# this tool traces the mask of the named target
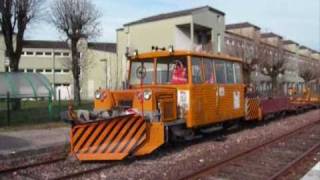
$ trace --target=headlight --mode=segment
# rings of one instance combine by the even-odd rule
[[[145,90],[143,96],[145,101],[146,100],[150,100],[152,95],[152,91],[150,90]]]
[[[95,93],[95,97],[96,99],[100,99],[102,94],[101,91],[96,91]]]

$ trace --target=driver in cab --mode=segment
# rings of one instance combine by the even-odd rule
[[[173,69],[172,74],[171,84],[183,84],[187,83],[187,74],[186,69],[181,61],[176,61]]]

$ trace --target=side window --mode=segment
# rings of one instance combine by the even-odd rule
[[[236,83],[242,83],[241,68],[241,67],[240,63],[234,63],[234,67],[235,77]]]
[[[215,67],[216,77],[217,83],[222,84],[226,83],[226,71],[225,62],[223,61],[219,61],[219,60],[215,62]]]
[[[196,84],[202,83],[201,72],[201,58],[195,57],[193,57],[192,60],[192,82]]]
[[[227,78],[227,83],[231,84],[235,83],[234,74],[233,63],[229,62],[226,62],[226,66]]]
[[[203,61],[204,67],[204,71],[205,79],[206,83],[210,83],[211,84],[216,82],[216,80],[214,68],[214,61],[209,59],[204,59]]]

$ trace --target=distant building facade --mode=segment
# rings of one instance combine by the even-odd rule
[[[240,54],[235,53],[235,49],[240,49],[245,52],[251,49],[254,49],[257,44],[261,44],[265,45],[266,49],[270,54],[275,53],[277,49],[281,46],[284,50],[285,57],[287,58],[286,67],[286,72],[282,76],[278,77],[279,81],[284,88],[285,94],[288,87],[296,87],[302,89],[304,81],[299,75],[299,65],[304,64],[308,64],[311,66],[318,66],[320,69],[320,53],[304,46],[301,46],[297,43],[291,40],[284,40],[281,36],[274,33],[262,33],[259,27],[253,24],[246,22],[240,23],[226,25],[225,38],[225,53],[242,58],[246,58],[244,54]],[[257,69],[256,71],[252,73],[252,77],[253,83],[259,85],[259,88],[266,89],[270,88],[271,84],[270,82],[270,78],[258,72],[262,70]]]
[[[19,72],[31,72],[44,74],[49,80],[56,91],[56,96],[61,95],[61,99],[68,99],[73,98],[73,77],[71,67],[71,52],[66,42],[60,41],[46,41],[26,40],[21,57],[19,67]],[[87,49],[81,54],[81,73],[80,77],[81,81],[81,89],[80,91],[82,99],[86,100],[89,99],[93,99],[95,90],[101,87],[105,87],[114,88],[113,85],[116,82],[113,82],[112,75],[116,60],[116,43],[97,43],[89,42],[87,45]],[[0,36],[0,72],[10,72],[9,61],[5,54],[5,46],[3,40],[3,36]]]

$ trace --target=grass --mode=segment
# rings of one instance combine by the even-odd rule
[[[21,104],[21,109],[16,111],[11,111],[10,115],[11,115],[10,125],[8,126],[34,125],[39,124],[45,124],[49,122],[58,122],[60,121],[59,116],[60,112],[66,111],[69,103],[68,101],[61,101],[61,102],[60,106],[58,102],[53,102],[52,107],[52,116],[50,116],[50,114],[48,110],[48,101],[43,100],[41,101],[22,101]],[[0,101],[0,127],[2,126],[6,126],[8,125],[8,121],[6,109],[6,102],[2,101],[1,103]],[[93,107],[93,103],[89,101],[83,101],[81,106],[75,106],[75,109],[92,109]]]

